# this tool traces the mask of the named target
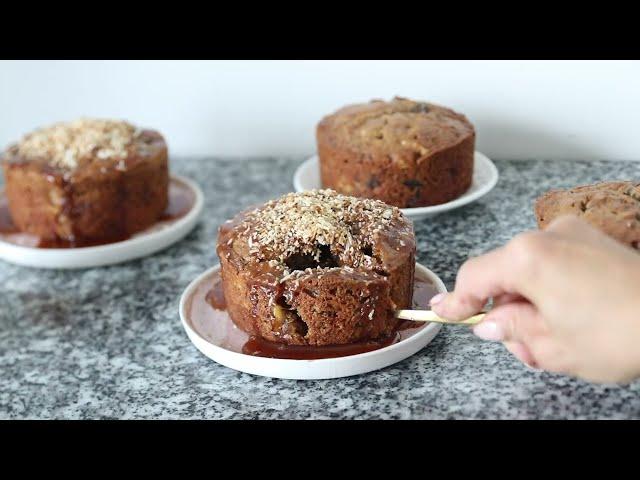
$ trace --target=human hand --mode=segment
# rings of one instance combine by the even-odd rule
[[[453,320],[461,320],[480,311],[489,298],[493,298],[493,308],[474,329],[474,333],[483,339],[503,342],[507,349],[521,361],[533,367],[576,376],[595,382],[626,382],[640,376],[640,254],[620,244],[576,217],[561,217],[548,226],[546,230],[521,233],[503,247],[468,261],[459,270],[454,291],[448,294],[435,296],[431,308],[440,316]]]

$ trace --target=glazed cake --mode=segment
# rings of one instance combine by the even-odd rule
[[[398,324],[394,310],[411,306],[415,265],[415,242],[412,224],[395,208],[378,201],[344,196],[330,190],[315,190],[286,196],[240,214],[220,227],[217,244],[224,294],[229,315],[238,326],[249,333],[271,341],[294,345],[321,345],[344,344],[389,336]]]
[[[26,135],[20,142],[7,148],[2,157],[8,203],[13,221],[21,231],[33,234],[45,240],[61,240],[78,246],[97,241],[113,241],[123,239],[153,224],[168,206],[168,155],[166,143],[157,131],[141,130],[123,121],[83,119],[68,123],[59,123]]]
[[[537,199],[535,205],[535,214],[539,228],[543,229],[556,218],[562,215],[572,215],[580,217],[616,240],[635,249],[640,249],[640,183],[627,181],[618,182],[604,182],[591,185],[580,186],[566,190],[554,190],[546,193]]]
[[[401,208],[426,206],[444,203],[457,198],[470,188],[473,173],[475,133],[473,125],[462,115],[442,106],[395,97],[391,102],[375,100],[368,103],[347,106],[326,117],[318,124],[316,134],[322,186],[348,195],[377,199]]]

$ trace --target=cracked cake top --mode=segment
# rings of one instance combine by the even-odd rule
[[[424,156],[457,143],[474,134],[474,128],[464,115],[459,114],[450,109],[430,103],[414,101],[399,96],[390,101],[374,100],[368,103],[349,105],[324,118],[318,126],[319,132],[324,132],[337,145],[343,145],[354,151],[375,151],[382,154],[391,154],[400,150],[414,151],[420,156]]]

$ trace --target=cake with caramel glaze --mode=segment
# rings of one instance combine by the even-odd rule
[[[445,203],[462,195],[471,186],[474,164],[475,129],[465,116],[438,105],[397,97],[390,101],[375,100],[364,104],[349,105],[322,119],[317,127],[316,135],[322,186],[347,195],[377,199],[401,208],[420,207]]]
[[[257,208],[243,212],[220,227],[217,244],[217,252],[220,259],[222,282],[228,313],[237,326],[249,333],[270,341],[293,345],[322,345],[345,344],[390,336],[398,325],[393,311],[411,306],[415,265],[415,239],[411,222],[396,208],[379,201],[344,196],[331,190],[314,190],[300,193],[291,193]]]
[[[71,122],[55,124],[28,134],[19,142],[7,148],[1,157],[5,181],[5,189],[11,216],[16,226],[22,231],[49,241],[64,241],[74,246],[124,239],[156,222],[167,206],[169,173],[167,146],[162,136],[156,131],[139,129],[124,121],[89,119],[83,119]]]

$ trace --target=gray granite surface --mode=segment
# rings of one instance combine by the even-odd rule
[[[351,378],[321,381],[289,381],[251,376],[222,367],[200,354],[184,334],[178,315],[178,302],[181,292],[194,277],[217,262],[213,244],[217,226],[244,206],[269,199],[292,189],[291,178],[299,159],[252,159],[248,160],[173,159],[172,170],[197,180],[206,194],[205,212],[199,226],[183,241],[151,257],[112,267],[72,271],[37,270],[0,263],[0,418],[21,418],[302,419],[412,419],[481,418],[526,419],[640,418],[640,381],[624,387],[596,386],[566,377],[529,370],[512,358],[501,345],[480,341],[463,327],[445,327],[432,343],[413,357],[380,371]],[[534,227],[531,205],[535,196],[547,189],[606,179],[640,178],[640,163],[606,162],[498,161],[501,178],[494,191],[477,203],[416,224],[419,260],[440,275],[451,288],[457,269],[466,258],[504,243],[516,233]]]

